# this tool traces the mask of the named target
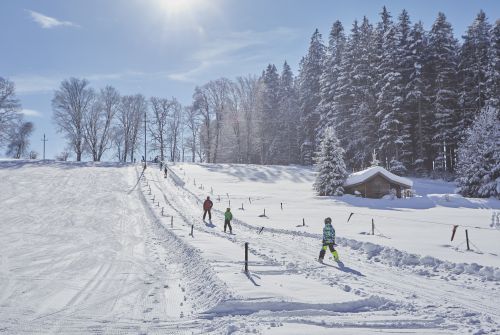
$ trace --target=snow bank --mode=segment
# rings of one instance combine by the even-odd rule
[[[476,263],[456,263],[445,261],[429,256],[421,256],[403,251],[393,248],[379,245],[369,242],[361,242],[356,240],[343,238],[337,238],[336,242],[340,245],[349,247],[354,250],[357,250],[367,255],[368,259],[374,259],[389,265],[401,268],[408,268],[420,274],[424,274],[419,267],[430,268],[434,271],[446,271],[450,275],[467,274],[477,276],[484,280],[493,281],[500,281],[500,268],[488,266],[483,266]]]
[[[306,303],[282,301],[259,301],[237,300],[228,300],[223,302],[212,309],[203,314],[206,318],[211,318],[229,315],[246,315],[266,311],[275,312],[306,311],[310,310],[315,311],[321,310],[322,311],[346,313],[353,313],[394,309],[396,308],[395,303],[383,298],[376,296],[372,296],[365,299],[336,303],[310,304]]]

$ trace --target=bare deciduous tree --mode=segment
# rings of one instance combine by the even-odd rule
[[[163,161],[165,157],[165,153],[167,138],[166,132],[168,123],[168,118],[171,111],[172,103],[167,99],[153,97],[150,98],[151,110],[152,114],[149,121],[149,125],[148,129],[152,138],[151,139],[153,150],[156,150],[160,152],[160,160]]]
[[[189,131],[189,135],[186,145],[190,150],[192,155],[191,159],[194,163],[196,159],[196,154],[198,151],[198,144],[200,136],[199,135],[201,123],[202,122],[201,117],[199,110],[197,110],[192,106],[186,106],[184,109],[184,123],[187,127]]]
[[[29,139],[34,129],[33,122],[25,122],[19,124],[14,131],[11,132],[10,139],[6,154],[16,159],[18,159],[26,155],[30,143]]]
[[[180,103],[174,98],[170,102],[171,107],[171,111],[170,115],[168,119],[168,138],[170,146],[170,159],[172,162],[177,160],[179,153],[179,138],[181,134],[182,120],[182,107]]]
[[[85,116],[85,140],[94,161],[100,161],[103,154],[109,147],[111,128],[111,124],[115,114],[118,109],[120,101],[120,96],[114,87],[108,86],[101,90],[90,110]]]
[[[129,156],[132,163],[134,159],[134,152],[138,147],[139,139],[142,129],[141,124],[147,109],[147,102],[143,95],[139,94],[134,95],[128,95],[122,97],[118,115],[118,132],[123,138],[122,161],[125,162]]]
[[[86,115],[90,109],[95,95],[93,90],[88,86],[89,82],[85,79],[69,78],[71,79],[62,81],[60,87],[55,93],[52,102],[52,106],[54,111],[53,118],[58,128],[58,131],[63,133],[68,140],[70,145],[75,152],[77,161],[81,161],[84,145],[85,121]]]
[[[15,88],[14,83],[4,78],[0,77],[0,146],[3,146],[9,138],[9,136],[15,126],[22,118],[21,114],[19,114],[20,104],[18,100],[15,96]]]

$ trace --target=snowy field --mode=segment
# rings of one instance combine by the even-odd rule
[[[500,212],[500,201],[490,199],[466,199],[453,194],[453,184],[428,180],[413,180],[418,197],[398,200],[374,200],[351,197],[318,198],[311,190],[315,172],[303,167],[179,164],[172,167],[166,180],[157,165],[150,166],[142,177],[140,166],[99,163],[66,163],[6,160],[0,163],[0,334],[244,334],[248,333],[269,334],[496,334],[500,333],[500,230],[491,227],[493,212]],[[332,217],[343,267],[328,258],[323,266],[316,261],[321,244],[321,230],[325,216]],[[208,194],[215,200],[212,223],[202,221],[201,203]],[[223,212],[230,202],[234,218],[232,235],[223,233]],[[244,245],[249,242],[249,273],[244,272]],[[465,228],[469,233],[472,251],[466,251]],[[454,241],[450,241],[452,225],[459,225]],[[375,224],[375,235],[370,235],[372,217]]]

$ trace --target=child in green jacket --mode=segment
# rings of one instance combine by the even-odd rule
[[[224,232],[226,232],[226,227],[229,227],[230,234],[232,234],[232,228],[230,222],[231,221],[233,217],[229,207],[227,209],[224,215],[225,219],[224,228]]]

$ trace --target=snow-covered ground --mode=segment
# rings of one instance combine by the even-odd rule
[[[453,194],[453,185],[441,182],[413,179],[418,198],[393,200],[370,200],[347,196],[340,198],[318,198],[311,189],[314,171],[301,167],[182,164],[172,165],[167,180],[154,164],[141,177],[141,167],[132,165],[19,161],[0,161],[0,332],[8,333],[213,334],[263,333],[268,334],[362,334],[385,333],[452,334],[465,333],[482,334],[500,332],[500,231],[490,228],[492,212],[500,212],[500,201],[488,199],[465,199]],[[316,262],[320,247],[322,220],[331,215],[337,232],[338,248],[344,268],[327,258],[325,266]],[[223,232],[223,212],[230,202],[235,217],[232,236]],[[201,219],[201,203],[208,194],[214,201],[212,224]],[[244,245],[249,242],[249,273],[244,272]],[[468,229],[472,251],[466,251],[464,229]],[[452,224],[459,225],[454,242],[450,242]],[[375,235],[369,235],[372,217],[375,223]]]

